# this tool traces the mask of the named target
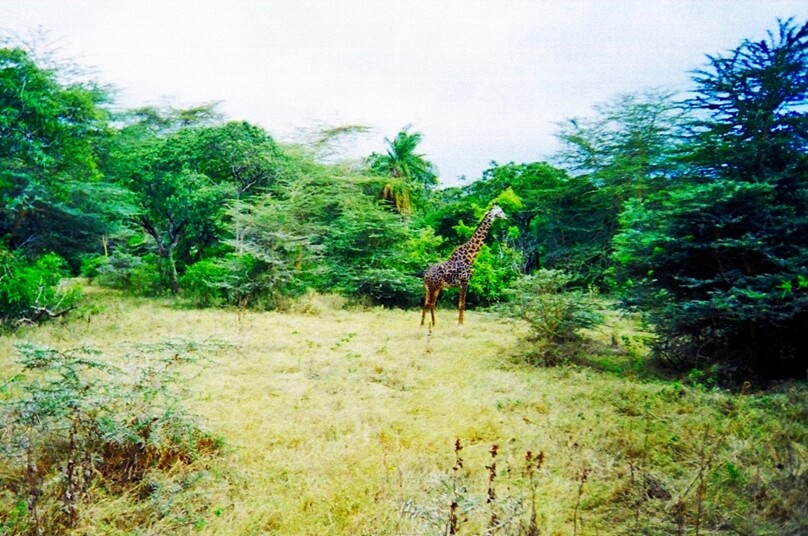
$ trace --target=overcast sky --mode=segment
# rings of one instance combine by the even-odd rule
[[[168,103],[179,107],[219,100],[226,118],[258,123],[279,139],[287,139],[302,129],[323,125],[362,124],[373,130],[348,149],[349,157],[384,150],[384,141],[409,124],[424,135],[421,150],[438,167],[443,184],[455,183],[460,174],[475,180],[492,162],[531,162],[548,158],[556,148],[556,123],[570,117],[592,115],[592,105],[622,93],[658,87],[681,91],[690,87],[690,71],[704,65],[707,56],[737,47],[744,38],[763,38],[767,30],[776,30],[776,18],[795,17],[798,22],[808,21],[808,2],[801,0],[613,0],[453,1],[287,0],[0,0],[0,32],[25,36],[40,26],[65,54],[97,72],[94,78],[119,89],[119,103],[127,107]]]

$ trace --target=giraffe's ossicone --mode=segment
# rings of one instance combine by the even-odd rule
[[[482,246],[492,224],[496,218],[508,219],[505,213],[499,206],[495,205],[485,215],[470,239],[455,249],[447,261],[430,266],[427,270],[424,277],[425,295],[420,325],[424,325],[426,311],[429,310],[431,315],[431,325],[435,326],[435,307],[441,290],[448,287],[459,287],[460,291],[458,306],[459,315],[457,323],[462,324],[468,282],[473,274],[473,264]]]

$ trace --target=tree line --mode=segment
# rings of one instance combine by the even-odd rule
[[[525,277],[547,269],[564,273],[565,289],[596,288],[617,297],[623,307],[641,312],[657,334],[655,354],[678,366],[716,364],[742,375],[748,371],[775,376],[804,376],[808,357],[802,332],[808,324],[808,101],[808,24],[783,19],[762,41],[746,40],[727,53],[708,56],[704,65],[693,72],[691,89],[685,96],[654,89],[619,95],[596,106],[591,116],[561,121],[557,134],[562,149],[549,161],[493,163],[476,181],[439,189],[438,171],[418,149],[422,134],[407,127],[385,142],[385,148],[359,161],[338,163],[320,158],[319,150],[334,139],[363,127],[348,126],[323,131],[316,144],[281,144],[257,124],[223,119],[212,103],[181,110],[168,107],[116,108],[111,92],[97,83],[78,79],[61,66],[16,43],[6,42],[0,50],[0,320],[6,327],[61,314],[71,308],[79,296],[58,286],[63,276],[78,275],[140,295],[180,295],[198,305],[279,308],[306,291],[335,292],[369,303],[412,308],[421,302],[423,270],[470,236],[483,212],[496,202],[511,219],[492,228],[493,239],[481,250],[469,288],[468,306],[488,306],[506,299]]]

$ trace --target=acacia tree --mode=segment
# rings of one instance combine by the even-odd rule
[[[109,173],[133,192],[139,209],[132,222],[149,237],[157,257],[163,286],[176,293],[179,289],[179,276],[185,267],[230,248],[224,244],[232,218],[228,214],[228,205],[240,206],[241,202],[271,189],[285,172],[285,158],[273,140],[261,128],[242,122],[220,123],[213,104],[185,110],[167,110],[143,109],[132,112],[133,121],[121,129],[110,153],[106,168]]]
[[[12,249],[19,249],[32,256],[54,251],[76,264],[79,255],[98,244],[117,202],[112,202],[117,192],[104,183],[98,169],[98,144],[107,137],[107,115],[101,105],[108,99],[105,92],[92,83],[75,82],[66,83],[61,80],[58,67],[47,68],[40,66],[31,54],[20,48],[0,48],[0,240]]]
[[[798,27],[791,21],[780,21],[778,32],[761,41],[745,41],[727,56],[710,56],[708,65],[695,73],[696,93],[687,105],[697,119],[692,123],[681,186],[629,204],[622,218],[622,231],[616,238],[617,258],[623,266],[629,302],[646,310],[661,335],[657,353],[682,364],[718,362],[771,375],[804,374],[808,358],[808,348],[803,332],[808,322],[808,116],[808,23]]]
[[[673,179],[674,157],[680,144],[683,123],[681,110],[670,94],[661,90],[648,90],[639,92],[622,94],[595,106],[593,117],[572,118],[561,123],[557,135],[562,147],[555,157],[572,174],[561,193],[562,201],[558,209],[567,216],[566,221],[559,221],[558,229],[569,228],[554,244],[547,244],[550,255],[569,256],[569,262],[557,267],[577,273],[590,282],[603,283],[611,268],[612,239],[619,230],[619,216],[627,200],[645,197],[670,186]]]
[[[300,219],[300,204],[308,201],[295,195],[278,198],[266,194],[253,202],[236,207],[232,211],[236,238],[231,242],[236,253],[211,261],[223,272],[214,282],[214,287],[225,292],[229,300],[240,306],[255,305],[263,301],[266,306],[278,307],[284,295],[295,294],[301,287],[300,281],[305,274],[316,269],[311,266],[320,248],[315,245],[311,222]]]
[[[630,198],[643,197],[667,185],[673,156],[677,150],[682,124],[682,111],[671,94],[660,90],[647,90],[641,92],[622,94],[608,101],[595,106],[595,116],[587,118],[571,118],[561,124],[557,136],[563,147],[556,156],[572,173],[586,177],[597,187],[605,189],[614,198],[617,212],[622,208],[621,203]]]
[[[118,148],[117,161],[113,166],[118,175],[117,180],[131,190],[135,197],[138,209],[132,220],[140,228],[151,238],[160,261],[160,271],[166,286],[174,293],[179,291],[177,260],[177,251],[187,238],[190,229],[207,227],[211,219],[221,212],[222,189],[213,183],[204,175],[184,165],[182,155],[187,147],[187,133],[181,131],[165,136],[142,132],[128,140],[129,133],[125,132],[123,142]]]
[[[243,122],[233,122],[220,125],[183,129],[185,140],[178,146],[182,152],[171,156],[177,165],[203,175],[220,190],[226,203],[239,211],[242,204],[263,193],[278,191],[281,181],[289,177],[287,160],[275,142],[262,128]],[[205,221],[203,225],[190,228],[183,254],[189,263],[203,259],[206,248],[222,240],[222,229],[231,222],[225,212],[217,211],[221,219]],[[238,220],[234,220],[236,248],[240,242],[242,235]]]

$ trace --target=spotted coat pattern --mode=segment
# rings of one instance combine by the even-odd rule
[[[459,314],[458,323],[462,325],[466,293],[468,282],[473,274],[473,264],[481,248],[494,220],[498,218],[508,218],[500,207],[496,205],[488,211],[469,240],[455,249],[447,261],[430,266],[424,275],[425,297],[422,309],[421,325],[424,325],[426,311],[430,310],[431,320],[431,325],[435,326],[435,308],[438,297],[442,289],[449,287],[459,287],[460,293],[458,307]]]

